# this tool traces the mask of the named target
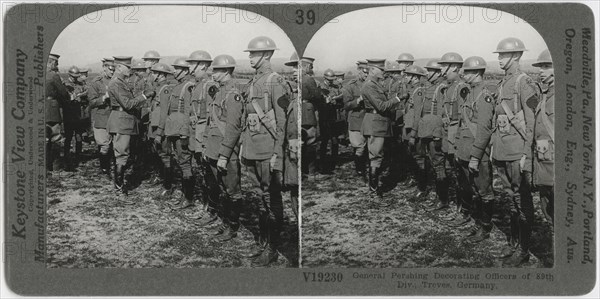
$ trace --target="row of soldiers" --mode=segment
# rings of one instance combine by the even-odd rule
[[[337,137],[347,126],[347,135],[353,149],[356,175],[362,177],[366,172],[370,193],[374,201],[387,207],[391,202],[383,198],[383,188],[380,178],[383,173],[394,173],[393,169],[399,169],[411,179],[405,179],[405,187],[416,183],[417,191],[412,200],[425,210],[438,213],[440,220],[455,228],[474,224],[474,229],[465,237],[472,242],[480,242],[490,237],[495,201],[502,195],[510,207],[510,230],[507,234],[507,243],[501,254],[506,266],[519,266],[529,260],[534,212],[532,193],[536,190],[540,193],[542,212],[551,224],[553,219],[554,153],[554,79],[552,61],[548,49],[542,52],[534,66],[539,68],[539,83],[520,70],[520,60],[525,49],[523,42],[517,38],[512,37],[501,40],[496,49],[500,68],[506,73],[499,83],[485,82],[486,62],[482,57],[474,56],[463,59],[458,53],[450,52],[437,59],[432,59],[423,67],[413,64],[416,59],[409,53],[401,54],[395,63],[386,65],[384,59],[369,59],[357,62],[358,77],[342,85],[336,81],[335,72],[326,69],[323,83],[318,83],[308,74],[303,73],[302,81],[303,87],[313,87],[312,93],[303,90],[303,153],[314,151],[310,146],[316,143],[310,131],[320,125],[320,165],[335,164],[331,159],[337,156]],[[303,172],[309,172],[308,166],[314,157],[309,154],[302,158]],[[492,183],[494,170],[499,177],[502,187],[495,191]],[[455,199],[459,213],[448,213],[451,199]],[[318,122],[304,123],[305,119],[313,120],[309,115],[314,115]],[[436,199],[429,196],[430,189],[435,189]],[[331,157],[325,154],[331,141]]]
[[[224,242],[235,238],[240,228],[240,215],[242,207],[241,164],[246,167],[251,186],[250,194],[259,197],[259,233],[255,251],[248,255],[256,265],[265,266],[277,260],[284,214],[281,190],[290,190],[293,211],[298,218],[298,165],[297,94],[298,76],[294,75],[295,82],[286,81],[282,76],[273,71],[270,60],[277,49],[275,42],[270,37],[260,36],[249,41],[247,49],[251,66],[257,71],[248,84],[239,84],[233,76],[237,63],[232,56],[224,54],[212,58],[208,52],[201,50],[192,52],[189,57],[176,59],[171,65],[160,62],[161,56],[155,51],[149,51],[136,63],[128,55],[102,59],[103,71],[86,86],[79,82],[77,88],[68,91],[58,75],[58,55],[52,53],[49,58],[46,91],[47,157],[53,158],[52,145],[60,140],[60,127],[63,122],[66,135],[68,107],[81,103],[77,95],[85,88],[86,103],[89,107],[94,136],[99,152],[100,170],[112,180],[122,203],[135,204],[127,195],[130,190],[130,181],[143,175],[143,170],[137,171],[135,165],[152,165],[157,171],[163,189],[158,199],[168,201],[173,210],[193,209],[197,212],[194,218],[201,227],[219,223],[214,234],[218,240]],[[176,168],[181,171],[181,196],[174,196]],[[297,55],[285,64],[297,72]],[[79,77],[74,67],[68,79]],[[133,164],[133,170],[129,177],[125,178],[126,171]],[[198,171],[193,171],[192,162],[196,162]],[[197,197],[202,202],[196,207]]]

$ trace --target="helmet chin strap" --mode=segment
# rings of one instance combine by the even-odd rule
[[[260,67],[265,55],[265,52],[263,51],[261,51],[261,56],[259,60],[257,61],[256,65],[256,69],[260,68]]]

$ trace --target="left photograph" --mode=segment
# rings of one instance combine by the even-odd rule
[[[55,41],[48,59],[46,79],[47,256],[47,266],[51,268],[207,268],[298,267],[299,254],[297,97],[298,59],[291,41],[279,27],[263,16],[247,11],[230,8],[173,5],[121,7],[94,12],[71,23]],[[116,14],[128,15],[119,19]]]

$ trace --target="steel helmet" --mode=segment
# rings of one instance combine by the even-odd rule
[[[335,74],[333,70],[329,69],[327,69],[326,71],[325,69],[324,76],[325,78],[331,80],[335,78]]]
[[[464,61],[462,69],[465,70],[485,70],[486,68],[486,62],[482,57],[476,56],[473,56],[469,57]]]
[[[441,70],[441,65],[440,67],[439,60],[437,59],[430,59],[425,67],[425,69],[432,69]]]
[[[187,62],[185,58],[181,57],[175,60],[172,65],[174,67],[189,68],[190,66],[188,62]]]
[[[345,78],[345,72],[341,71],[337,72],[334,72],[334,75],[337,77],[339,77],[343,79]]]
[[[427,74],[427,70],[424,68],[420,66],[415,65],[411,65],[407,67],[404,72],[407,74],[415,75],[420,76],[426,76]]]
[[[535,67],[539,67],[543,64],[552,64],[552,58],[548,49],[547,49],[543,51],[542,51],[538,57],[537,61],[536,62],[531,65]]]
[[[232,68],[236,67],[236,62],[234,58],[232,56],[228,55],[219,55],[214,58],[212,65],[213,69],[230,68]]]
[[[495,52],[492,53],[501,53],[516,52],[520,52],[527,51],[524,44],[520,39],[512,37],[508,37],[500,41]]]
[[[202,61],[207,62],[211,62],[213,61],[210,54],[207,52],[202,50],[198,50],[193,52],[192,52],[186,60],[186,61],[191,62],[200,62]]]
[[[293,66],[298,64],[299,60],[299,58],[296,52],[294,52],[291,56],[289,61],[285,62],[284,64],[287,66]]]
[[[151,51],[147,51],[142,58],[143,60],[152,59],[159,60],[161,58],[158,52],[154,50],[149,50]]]
[[[243,51],[245,52],[269,51],[279,50],[278,49],[275,43],[271,38],[264,36],[260,36],[252,39],[249,43],[246,50]]]
[[[137,61],[132,65],[132,69],[138,69],[136,70],[146,69],[146,67],[144,61]]]
[[[73,66],[68,69],[68,74],[73,77],[79,77],[80,75],[80,69],[78,68],[79,67]]]
[[[85,68],[84,69],[80,69],[80,74],[85,74],[87,76],[89,72],[89,69]]]
[[[172,68],[168,65],[164,63],[160,63],[160,62],[155,64],[151,67],[151,71],[156,72],[160,72],[168,74],[173,73],[173,72]]]
[[[457,53],[453,52],[447,52],[449,53],[445,53],[441,58],[439,62],[441,64],[463,64],[463,60],[462,56]]]
[[[408,53],[403,53],[399,55],[399,56],[396,60],[396,62],[414,62],[414,56]]]

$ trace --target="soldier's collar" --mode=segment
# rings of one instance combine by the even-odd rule
[[[513,68],[509,68],[509,69],[505,71],[505,75],[507,76],[511,76],[516,74],[521,73],[520,67],[518,66],[517,66]]]
[[[270,61],[265,60],[261,66],[257,69],[256,68],[256,73],[257,75],[261,75],[266,73],[270,73],[272,72],[271,65]]]

